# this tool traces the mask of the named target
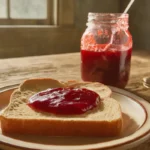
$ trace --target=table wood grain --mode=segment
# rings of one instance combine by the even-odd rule
[[[7,86],[7,85],[19,83],[26,79],[38,77],[47,77],[54,78],[60,80],[81,80],[80,73],[80,53],[69,53],[67,54],[48,55],[44,56],[24,57],[19,58],[3,59],[0,60],[0,87]],[[128,84],[125,89],[138,95],[150,102],[150,88],[147,88],[143,86],[143,80],[142,82],[143,77],[150,76],[150,52],[137,51],[133,51],[131,66],[131,70],[129,83]],[[150,148],[150,138],[148,141],[132,149],[133,150],[149,150]]]

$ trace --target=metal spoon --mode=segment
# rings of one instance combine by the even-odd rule
[[[144,77],[143,80],[143,86],[147,87],[145,88],[150,88],[150,77]]]

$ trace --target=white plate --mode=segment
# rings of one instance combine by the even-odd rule
[[[51,150],[49,149],[55,150],[53,149],[60,150],[72,150],[77,149],[75,150],[92,149],[116,149],[114,150],[121,149],[119,150],[131,148],[140,144],[150,137],[150,104],[143,99],[131,93],[124,90],[112,87],[111,88],[113,92],[112,97],[116,99],[120,104],[122,109],[123,117],[123,128],[122,133],[119,137],[113,138],[109,138],[87,137],[51,137],[45,136],[13,135],[2,135],[2,133],[0,133],[0,148],[4,148],[7,149],[11,147],[11,149],[15,148],[20,148],[40,150]],[[12,85],[14,86],[5,87],[0,89],[0,108],[1,110],[8,105],[10,96],[12,92],[17,85]]]

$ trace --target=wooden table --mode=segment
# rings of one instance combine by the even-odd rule
[[[54,78],[60,80],[71,80],[69,79],[81,80],[80,75],[80,54],[78,53],[72,53],[68,54],[64,54],[54,55],[43,56],[27,57],[21,58],[1,59],[0,62],[0,87],[6,86],[12,84],[19,83],[24,80],[29,78],[40,77],[49,77]],[[137,51],[133,53],[131,69],[131,74],[129,82],[126,88],[126,90],[130,91],[142,97],[148,101],[150,102],[150,87],[149,89],[144,87],[142,82],[142,78],[146,76],[150,76],[150,52],[147,52]],[[148,141],[133,149],[134,150],[149,150],[150,148],[150,140],[148,140]]]

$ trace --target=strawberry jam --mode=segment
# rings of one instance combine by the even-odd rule
[[[42,91],[36,94],[29,98],[29,101],[28,106],[32,107],[31,108],[36,110],[39,111],[47,112],[56,114],[65,115],[71,115],[82,114],[92,109],[97,106],[97,105],[100,101],[100,98],[98,94],[92,91],[87,89],[71,88],[51,88],[44,91]]]
[[[132,40],[132,36],[128,30],[129,26],[128,22],[129,18],[129,15],[124,13],[125,14],[117,13],[89,13],[88,16],[87,28],[86,29],[82,36],[81,41],[81,76],[84,81],[100,82],[107,85],[115,86],[120,88],[124,88],[127,84],[129,79],[132,49],[133,42]]]
[[[82,62],[81,64],[82,78],[84,81],[95,81],[103,83],[109,85],[120,87],[122,88],[125,87],[128,81],[130,72],[130,65],[132,49],[128,49],[130,50],[118,50],[112,51],[114,50],[101,51],[97,51],[81,50],[81,54]]]

